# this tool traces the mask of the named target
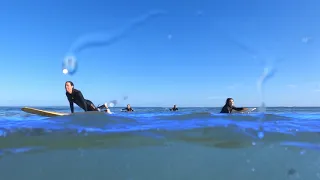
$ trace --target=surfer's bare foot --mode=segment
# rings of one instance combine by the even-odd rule
[[[105,112],[108,112],[106,113],[111,114],[111,112],[109,108],[108,107],[107,103],[104,104],[104,105],[106,109]]]

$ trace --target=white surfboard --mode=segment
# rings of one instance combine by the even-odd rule
[[[52,111],[48,111],[34,108],[27,107],[23,107],[21,110],[28,113],[38,115],[48,117],[63,116],[70,115],[74,115],[71,113],[64,113]],[[85,112],[77,112],[73,114],[82,114],[84,113],[89,114],[104,113],[111,114],[113,113],[109,110],[108,112],[89,111]]]
[[[23,107],[21,110],[25,112],[37,115],[48,117],[61,116],[70,115],[70,113],[63,113],[59,112],[49,111],[33,108],[27,107]]]

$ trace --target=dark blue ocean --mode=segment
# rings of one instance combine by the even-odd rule
[[[320,179],[320,108],[284,107],[267,108],[265,112],[256,111],[251,113],[219,114],[220,108],[180,108],[180,112],[171,112],[166,108],[135,108],[135,112],[120,112],[120,108],[111,108],[114,114],[90,113],[81,113],[69,116],[47,118],[22,112],[19,107],[0,107],[0,170],[1,180],[18,180],[22,179],[39,180],[146,180],[271,180],[299,179],[308,180]],[[38,107],[38,108],[52,111],[69,112],[69,107]]]

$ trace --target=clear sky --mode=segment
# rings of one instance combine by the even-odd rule
[[[320,106],[320,42],[320,2],[315,0],[311,1],[267,0],[269,1],[239,0],[208,1],[198,0],[179,1],[173,0],[116,0],[80,0],[76,1],[60,0],[14,0],[1,2],[0,11],[0,70],[1,74],[0,105],[4,106],[19,105],[35,106],[42,105],[68,105],[64,88],[65,81],[70,80],[75,83],[75,88],[81,90],[84,96],[97,104],[116,99],[120,101],[120,105],[129,103],[133,106],[171,106],[175,103],[179,106],[223,106],[226,97],[233,97],[237,106],[256,106],[261,103],[257,89],[257,81],[263,72],[264,64],[271,65],[273,61],[278,72],[265,83],[265,101],[268,106]],[[89,33],[101,33],[105,36],[113,36],[141,16],[145,16],[152,11],[162,11],[166,13],[149,19],[139,27],[133,28],[126,35],[104,46],[87,48],[76,54],[79,70],[72,76],[62,74],[62,61],[72,45],[78,39]],[[122,100],[125,95],[129,97],[126,101]]]

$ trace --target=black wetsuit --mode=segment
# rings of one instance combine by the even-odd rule
[[[125,108],[123,109],[121,110],[123,111],[135,111],[131,108]]]
[[[232,113],[233,110],[237,111],[241,111],[245,109],[243,108],[238,108],[234,106],[230,107],[230,106],[225,105],[222,109],[220,113]]]
[[[177,111],[179,109],[177,108],[171,108],[170,111]]]
[[[83,95],[82,95],[81,91],[77,90],[78,89],[73,89],[72,94],[70,94],[67,92],[66,91],[66,95],[68,99],[70,105],[71,113],[74,113],[74,107],[73,103],[77,104],[77,105],[85,111],[98,111],[98,110],[90,100],[84,99]]]

